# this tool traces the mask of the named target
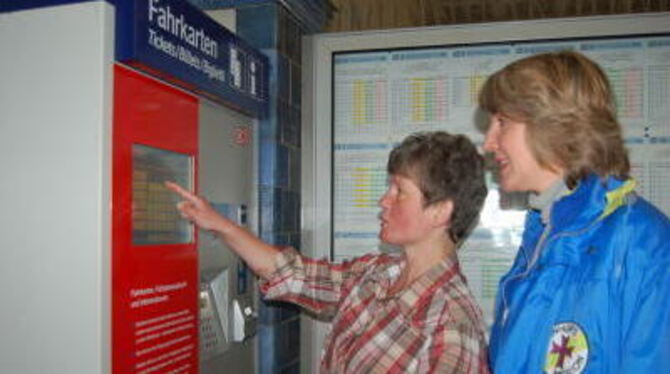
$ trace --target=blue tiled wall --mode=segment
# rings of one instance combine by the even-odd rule
[[[300,250],[300,128],[301,40],[303,31],[298,21],[282,5],[271,1],[237,9],[237,34],[267,55],[271,66],[269,86],[270,98],[269,116],[260,122],[260,160],[259,171],[260,233],[263,240],[276,245],[290,245]],[[297,307],[283,303],[262,301],[260,306],[258,331],[259,341],[259,373],[300,373],[300,312]]]

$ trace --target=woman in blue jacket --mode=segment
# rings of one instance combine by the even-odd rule
[[[499,167],[501,188],[506,191],[530,191],[530,201],[522,243],[512,268],[500,281],[490,345],[491,368],[498,373],[670,373],[670,223],[667,217],[635,192],[635,181],[629,177],[630,166],[615,108],[612,90],[601,68],[582,54],[567,51],[534,55],[513,63],[489,77],[480,95],[480,105],[491,114],[484,147],[493,154]]]

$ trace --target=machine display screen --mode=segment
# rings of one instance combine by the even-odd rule
[[[133,245],[180,244],[193,242],[193,235],[190,223],[182,218],[175,207],[180,198],[164,186],[164,181],[172,181],[192,191],[193,163],[190,156],[143,145],[135,144],[132,149],[133,159],[132,192],[132,237]]]

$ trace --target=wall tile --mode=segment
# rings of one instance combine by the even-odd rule
[[[276,345],[275,336],[277,332],[273,325],[267,325],[259,324],[257,329],[259,354],[260,358],[260,364],[259,371],[262,373],[273,373],[278,365],[278,361],[276,356],[277,350],[275,349]],[[261,303],[261,310],[263,307]]]
[[[291,79],[290,83],[291,87],[291,104],[295,106],[300,107],[301,103],[302,81],[301,77],[302,71],[301,67],[293,62],[291,65]]]
[[[268,116],[261,120],[260,124],[259,135],[260,140],[270,142],[276,142],[280,127],[279,122],[277,115],[277,100],[272,99],[270,103]]]
[[[289,149],[285,145],[279,144],[276,147],[276,163],[275,182],[275,186],[287,189],[289,185],[289,176],[290,172],[289,165]]]
[[[300,346],[299,348],[300,340],[300,322],[298,318],[294,318],[283,322],[277,327],[279,329],[282,343],[277,352],[280,362],[287,363],[295,360],[299,358]]]
[[[267,4],[238,8],[236,16],[236,25],[237,33],[256,48],[260,49],[269,48],[275,48],[277,37],[277,5],[272,2]]]
[[[260,121],[259,181],[260,237],[273,245],[290,245],[300,249],[300,139],[301,129],[300,116],[301,94],[301,27],[296,18],[276,1],[237,9],[237,30],[239,35],[268,56],[270,66],[269,79],[269,115]],[[300,308],[289,304],[265,301],[260,303],[259,319],[259,373],[299,373],[300,364],[299,349],[300,326],[299,322]]]
[[[288,104],[283,107],[283,113],[282,113],[285,123],[281,130],[281,142],[285,144],[290,145],[294,147],[300,147],[300,137],[301,127],[299,109]]]
[[[280,374],[300,374],[300,361],[296,361],[291,363],[287,366],[280,369]]]
[[[290,174],[289,181],[289,190],[296,192],[301,192],[301,153],[300,149],[294,148],[290,148],[289,166],[289,170]]]
[[[275,210],[274,208],[276,199],[275,196],[275,190],[272,186],[260,185],[259,187],[259,207],[260,211],[259,218],[259,231],[261,232],[263,240],[270,242],[274,241],[272,237],[268,234],[274,232],[275,224]]]
[[[277,167],[278,169],[277,149],[278,145],[273,141],[265,139],[261,139],[260,144],[259,157],[260,161],[259,176],[259,183],[264,186],[276,186]],[[264,206],[261,208],[271,208],[271,206]]]

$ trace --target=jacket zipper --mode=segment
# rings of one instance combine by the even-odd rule
[[[525,251],[524,250],[524,255],[526,259],[527,266],[525,271],[514,276],[510,278],[502,285],[502,289],[503,315],[502,326],[505,326],[509,313],[509,308],[507,304],[506,295],[505,291],[507,284],[514,280],[527,276],[530,271],[537,261],[539,257],[538,251],[539,251],[541,246],[547,238],[552,227],[550,222],[545,228],[533,251],[533,254],[530,260],[529,260]]]
[[[500,327],[505,327],[509,313],[509,309],[506,298],[505,289],[508,283],[514,280],[527,276],[535,265],[536,264],[541,252],[548,244],[550,242],[556,239],[564,237],[581,235],[583,233],[591,229],[595,225],[601,221],[603,217],[598,217],[586,227],[576,231],[558,233],[548,238],[551,227],[549,223],[534,249],[532,258],[525,271],[510,278],[502,285],[503,319]]]

